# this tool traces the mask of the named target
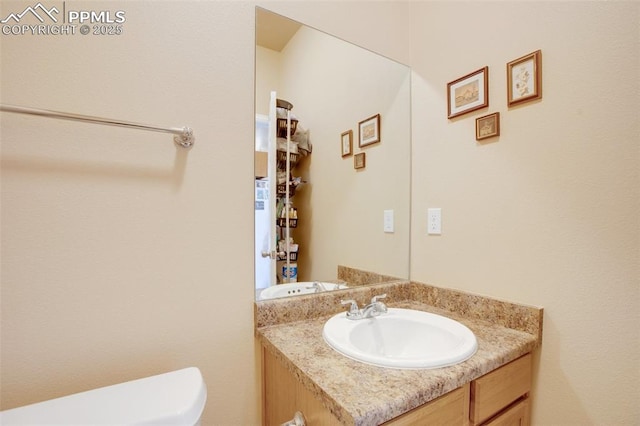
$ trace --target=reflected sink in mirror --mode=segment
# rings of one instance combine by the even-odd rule
[[[471,330],[459,322],[443,316],[422,311],[389,307],[387,313],[372,318],[356,319],[348,319],[345,312],[333,316],[324,324],[323,335],[326,342],[339,353],[357,361],[383,367],[405,369],[423,369],[444,367],[461,363],[474,355],[477,349],[477,339]]]
[[[342,284],[327,282],[317,282],[304,282],[281,284],[269,287],[265,289],[260,293],[259,298],[261,300],[266,300],[270,299],[310,294],[349,288],[346,285]]]

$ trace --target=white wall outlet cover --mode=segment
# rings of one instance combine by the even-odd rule
[[[439,235],[442,233],[441,220],[441,208],[429,208],[427,214],[428,218],[427,225],[427,233],[430,235]]]

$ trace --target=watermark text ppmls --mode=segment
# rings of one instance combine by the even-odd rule
[[[123,34],[126,18],[126,11],[121,9],[105,10],[91,10],[75,8],[72,1],[52,1],[27,4],[0,17],[0,35],[5,36],[20,36],[29,35],[33,36],[46,35],[119,35]]]

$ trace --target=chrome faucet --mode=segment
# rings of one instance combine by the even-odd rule
[[[326,291],[326,288],[320,283],[316,281],[310,286],[306,287],[306,289],[314,289],[314,293],[318,293],[324,291]]]
[[[387,294],[378,295],[373,297],[370,304],[366,306],[362,309],[362,314],[363,318],[369,318],[377,316],[381,314],[387,313],[387,309],[386,305],[378,300],[386,298]]]
[[[350,305],[349,311],[345,314],[348,319],[356,320],[375,317],[379,315],[387,312],[387,306],[378,300],[386,298],[386,294],[374,296],[371,300],[371,303],[366,306],[362,309],[359,309],[356,301],[351,299],[341,301],[341,305]]]

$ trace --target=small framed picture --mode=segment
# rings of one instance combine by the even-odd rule
[[[476,140],[480,141],[481,140],[501,135],[500,134],[500,113],[496,112],[476,119]]]
[[[380,114],[377,114],[364,120],[359,122],[359,147],[363,147],[372,144],[380,142]]]
[[[352,142],[353,134],[353,130],[349,130],[341,134],[341,147],[342,157],[346,157],[352,155],[353,141]]]
[[[488,106],[489,99],[488,84],[488,66],[484,67],[447,84],[447,103],[448,109],[447,113],[449,119],[462,115],[475,110],[483,108]]]
[[[542,96],[542,75],[541,49],[507,63],[508,99],[508,107],[541,98]]]
[[[354,156],[354,168],[356,169],[360,169],[365,168],[366,162],[365,153],[363,152],[364,153],[359,153]]]

